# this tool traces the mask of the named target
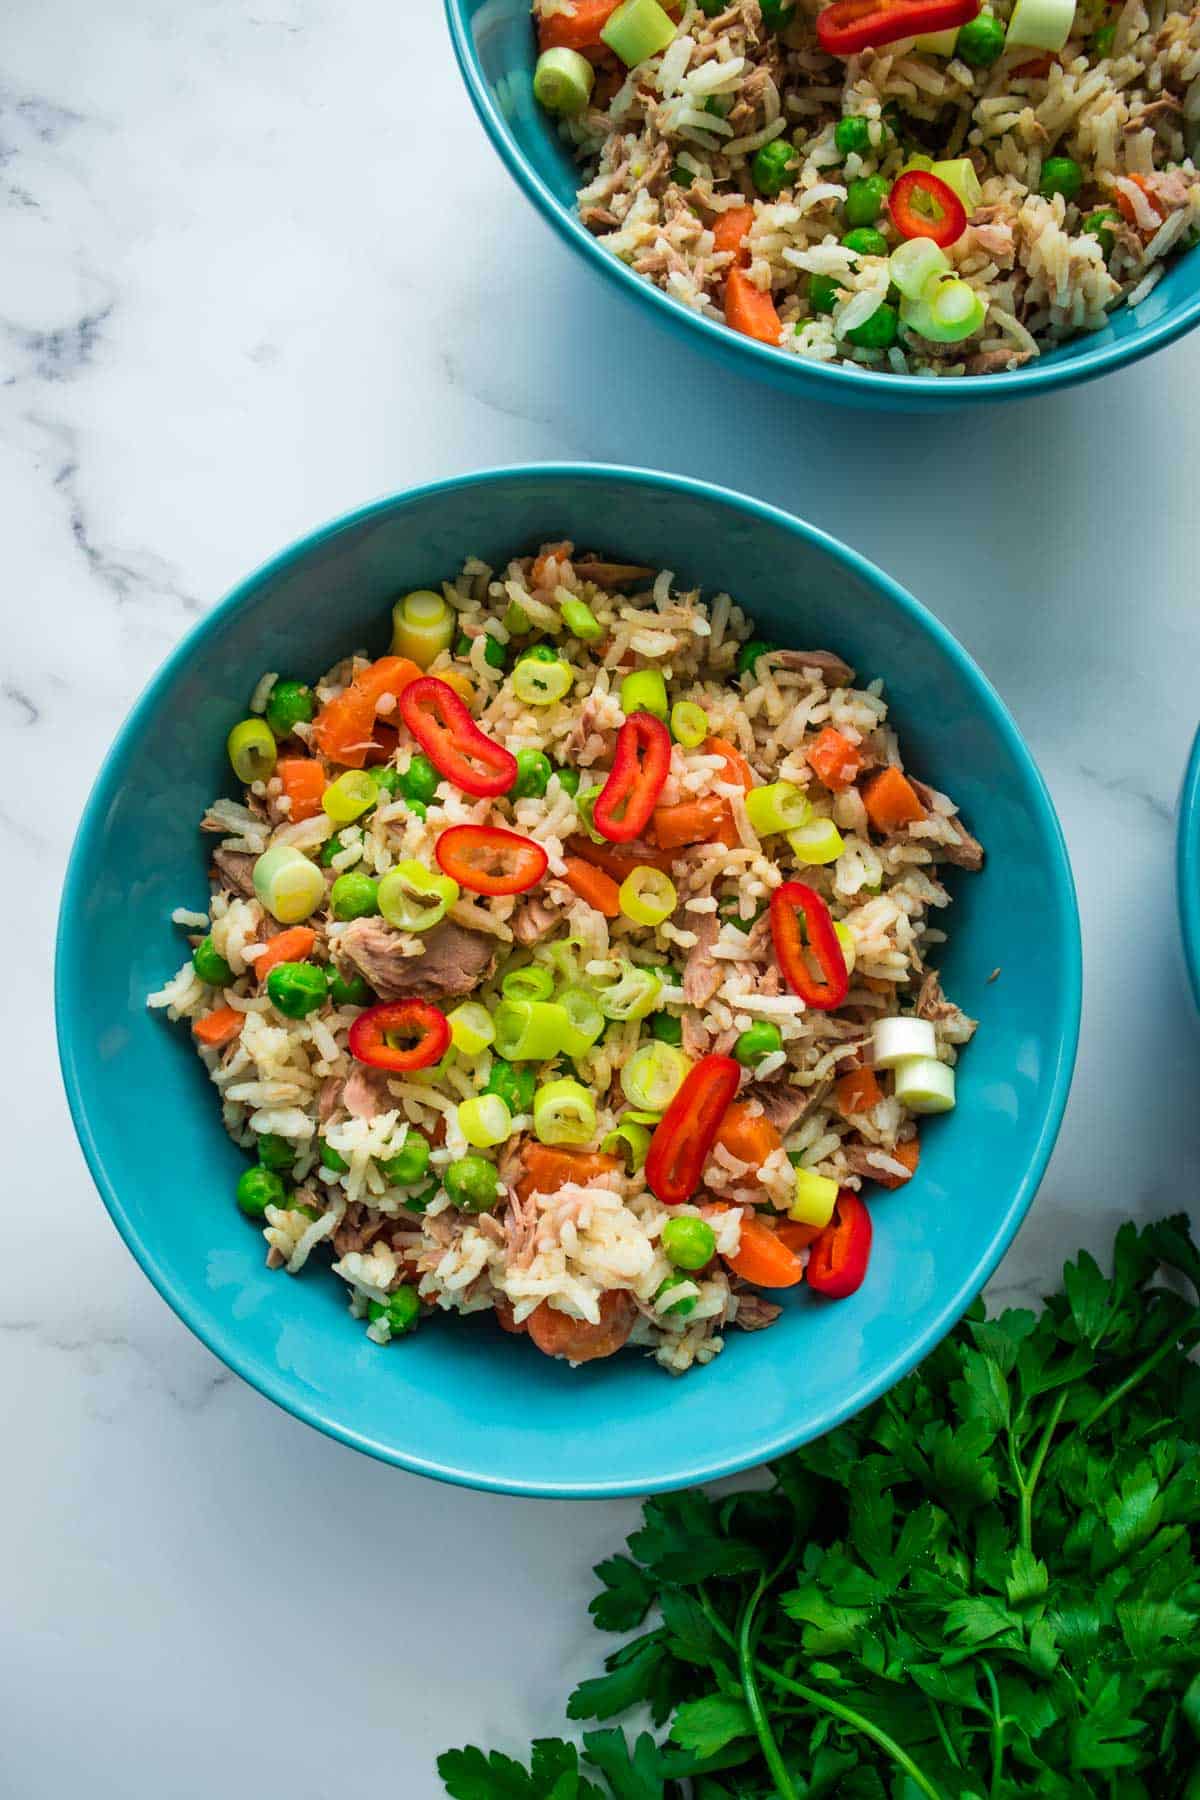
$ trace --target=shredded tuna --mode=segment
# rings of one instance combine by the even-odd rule
[[[541,895],[534,895],[520,905],[510,921],[515,941],[525,947],[530,947],[542,941],[554,931],[562,916],[562,907]]]
[[[341,1102],[352,1117],[369,1121],[380,1113],[392,1109],[394,1105],[387,1091],[385,1074],[357,1065],[345,1082]]]
[[[801,672],[816,668],[826,686],[837,687],[850,685],[854,681],[855,671],[844,660],[833,653],[822,650],[779,650],[772,654],[770,661],[773,666],[790,671]]]
[[[966,1042],[977,1028],[978,1021],[972,1019],[944,996],[938,973],[931,970],[925,977],[919,993],[916,1010],[918,1017],[947,1028],[946,1034],[953,1042]]]
[[[982,845],[969,833],[959,817],[955,815],[951,818],[946,818],[945,822],[957,836],[957,842],[930,846],[937,860],[949,862],[957,866],[973,872],[982,868],[984,857]],[[909,775],[910,782],[922,803],[929,811],[937,812],[935,790],[927,784]]]
[[[215,873],[213,879],[220,886],[245,898],[254,898],[253,870],[257,859],[253,854],[218,847],[213,851],[212,860]]]
[[[782,1313],[782,1308],[751,1288],[742,1287],[737,1290],[737,1310],[732,1322],[740,1329],[749,1332],[768,1328],[778,1320]]]
[[[689,1005],[700,1008],[707,1006],[722,981],[722,967],[711,953],[720,930],[720,920],[716,913],[699,915],[688,914],[689,927],[697,936],[697,943],[689,950],[683,976],[682,985],[685,999]]]
[[[448,919],[424,935],[422,953],[418,958],[407,953],[402,936],[377,918],[363,918],[351,922],[336,941],[337,960],[350,962],[384,1002],[410,996],[438,1001],[468,994],[489,979],[495,969],[496,944]]]
[[[808,1110],[811,1102],[809,1094],[784,1080],[770,1080],[753,1084],[751,1090],[753,1097],[760,1102],[763,1112],[784,1138]]]

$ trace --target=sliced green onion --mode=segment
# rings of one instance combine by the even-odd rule
[[[688,1057],[679,1049],[658,1041],[654,1041],[639,1046],[621,1069],[620,1080],[622,1090],[633,1107],[658,1114],[664,1111],[680,1088],[692,1066]]]
[[[567,1021],[561,1046],[562,1051],[573,1059],[583,1055],[602,1035],[605,1025],[605,1018],[595,997],[589,990],[576,986],[562,989],[558,997],[558,1005],[566,1016]]]
[[[857,957],[857,949],[855,940],[849,928],[843,922],[834,922],[834,932],[842,951],[847,974],[853,975]],[[817,970],[818,979],[821,971]]]
[[[249,718],[233,726],[227,737],[227,752],[235,774],[239,780],[248,785],[258,780],[266,780],[274,770],[277,754],[276,739],[262,718]]]
[[[595,617],[590,608],[583,602],[574,597],[561,602],[561,614],[564,624],[571,635],[585,642],[595,642],[604,636],[605,628]],[[590,70],[591,65],[584,63]]]
[[[597,1112],[594,1100],[581,1083],[571,1079],[561,1079],[546,1084],[535,1093],[533,1105],[534,1132],[542,1143],[550,1145],[560,1144],[579,1145],[590,1142],[596,1130]]]
[[[328,817],[339,827],[352,823],[368,810],[378,800],[379,788],[373,777],[367,771],[350,769],[344,772],[326,787],[322,796],[322,806]]]
[[[325,899],[325,880],[318,866],[292,845],[274,845],[258,858],[253,868],[253,883],[256,895],[266,909],[280,924],[295,924],[309,917]]]
[[[1069,38],[1075,14],[1075,0],[1016,0],[1007,28],[1006,49],[1019,46],[1055,53],[1063,49]]]
[[[835,861],[845,848],[844,841],[831,819],[819,818],[788,832],[788,841],[798,861],[810,865],[823,865]]]
[[[933,159],[924,153],[914,153],[908,156],[900,171],[901,174],[914,170],[932,171]]]
[[[601,39],[629,68],[633,68],[664,50],[674,39],[676,26],[664,9],[654,0],[624,0],[609,17],[600,34]]]
[[[416,590],[405,595],[393,604],[392,654],[409,658],[423,669],[427,669],[439,654],[450,647],[456,628],[456,614],[440,594],[430,590]]]
[[[579,789],[575,797],[576,810],[587,834],[594,843],[602,844],[607,841],[595,828],[593,817],[595,803],[603,789],[603,783]]]
[[[622,914],[638,925],[655,927],[671,916],[678,902],[677,890],[665,873],[650,865],[638,865],[619,887],[619,903]]]
[[[453,1047],[466,1056],[480,1055],[494,1041],[495,1029],[490,1015],[481,1003],[469,1001],[460,1004],[447,1015]]]
[[[782,781],[754,788],[747,793],[745,803],[750,823],[760,837],[780,832],[790,831],[803,826],[808,822],[811,812],[810,804],[801,790],[792,783]]]
[[[502,1000],[493,1014],[495,1052],[507,1061],[546,1061],[563,1051],[570,1024],[567,1011],[561,1003],[546,1001],[537,1002]]]
[[[954,53],[959,28],[955,26],[939,32],[923,34],[915,39],[914,47],[917,51],[950,58]]]
[[[549,1000],[553,996],[554,984],[553,975],[549,969],[539,964],[530,964],[507,972],[501,980],[501,992],[506,999],[529,1001]]]
[[[620,708],[626,716],[639,711],[646,712],[661,720],[666,721],[669,708],[665,681],[660,669],[643,669],[631,673],[622,679],[620,690]]]
[[[377,894],[380,913],[388,923],[401,930],[416,932],[427,931],[443,919],[449,907],[459,899],[459,885],[449,877],[434,873],[414,859],[406,859],[385,874],[380,881]]]
[[[618,1156],[623,1159],[629,1172],[636,1173],[644,1166],[651,1139],[651,1131],[643,1124],[627,1116],[602,1140],[601,1149],[605,1154]]]
[[[937,1059],[936,1038],[933,1025],[926,1020],[912,1017],[888,1017],[876,1021],[872,1029],[874,1065],[881,1069],[894,1068],[903,1060],[914,1057]]]
[[[699,747],[709,735],[709,718],[700,705],[687,701],[678,701],[672,707],[670,713],[670,728],[673,738],[684,747],[690,749]]]
[[[932,279],[949,271],[951,265],[941,248],[931,238],[918,237],[904,240],[889,256],[889,271],[891,280],[904,298],[919,300]]]
[[[458,1104],[456,1116],[459,1127],[466,1140],[473,1148],[484,1149],[497,1145],[507,1140],[512,1130],[512,1114],[504,1099],[495,1094],[481,1094]]]
[[[918,1114],[934,1114],[952,1110],[956,1104],[955,1073],[949,1065],[928,1057],[913,1057],[902,1060],[895,1068],[895,1098],[911,1112]]]
[[[792,1201],[788,1211],[789,1218],[796,1222],[821,1229],[825,1228],[831,1221],[839,1190],[837,1181],[817,1174],[801,1166],[794,1170],[794,1188]]]
[[[903,300],[900,314],[905,324],[933,343],[956,343],[970,336],[982,326],[986,315],[986,304],[981,295],[961,278],[940,279],[935,277],[918,300]]]
[[[591,64],[576,50],[556,46],[544,52],[538,57],[533,80],[534,97],[546,111],[564,116],[574,116],[583,111],[591,95],[595,72]]]
[[[552,704],[562,699],[570,690],[573,680],[573,671],[570,665],[558,658],[551,661],[536,659],[526,655],[516,663],[511,680],[514,694],[523,704],[540,706]]]
[[[940,161],[935,161],[930,172],[948,185],[961,201],[969,215],[980,204],[982,197],[982,188],[974,165],[968,156]]]
[[[531,630],[531,623],[524,609],[515,601],[509,604],[503,616],[502,622],[505,629],[511,636],[523,636]]]
[[[661,976],[654,971],[636,966],[622,958],[619,975],[599,989],[597,999],[601,1011],[607,1019],[618,1022],[625,1022],[645,1017],[653,1010],[663,985]]]

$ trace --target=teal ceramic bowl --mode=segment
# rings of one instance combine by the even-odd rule
[[[750,1466],[829,1429],[889,1386],[944,1336],[995,1267],[1035,1194],[1063,1114],[1075,1050],[1080,1002],[1080,947],[1071,872],[1052,804],[1012,719],[981,673],[935,617],[855,553],[783,513],[714,487],[642,471],[576,465],[521,468],[468,476],[383,500],[317,531],[250,576],[188,635],[139,700],[107,758],[82,820],[65,884],[55,976],[64,1083],[85,1156],[119,1231],[164,1299],[222,1360],[291,1413],[357,1448],[426,1475],[510,1493],[597,1497],[676,1487]],[[206,903],[206,850],[196,826],[211,796],[231,790],[223,741],[264,668],[314,675],[354,646],[383,649],[395,592],[435,582],[473,552],[493,562],[563,536],[742,597],[771,639],[800,646],[828,644],[848,655],[864,678],[883,675],[913,766],[950,789],[990,853],[984,873],[959,880],[944,967],[948,988],[983,1025],[962,1065],[957,1113],[929,1124],[917,1178],[874,1203],[875,1248],[868,1282],[852,1299],[828,1305],[799,1290],[772,1331],[736,1334],[711,1366],[676,1381],[634,1353],[573,1372],[481,1319],[433,1321],[407,1342],[378,1350],[348,1314],[342,1283],[315,1265],[295,1280],[264,1267],[262,1238],[232,1203],[244,1156],[223,1135],[214,1094],[183,1030],[146,1011],[145,999],[182,961],[172,909]]]
[[[757,343],[691,311],[639,277],[599,245],[575,214],[576,170],[531,90],[535,54],[529,0],[444,0],[454,47],[474,107],[508,170],[561,237],[663,327],[734,367],[816,399],[881,410],[934,411],[1042,393],[1094,378],[1131,363],[1178,338],[1200,321],[1200,246],[1177,259],[1150,295],[1136,307],[1118,309],[1102,331],[1088,334],[1014,371],[959,380],[901,376],[808,361]]]
[[[1193,744],[1180,796],[1177,821],[1176,862],[1177,899],[1184,955],[1194,1001],[1200,1008],[1200,731]]]

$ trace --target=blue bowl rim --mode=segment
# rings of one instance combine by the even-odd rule
[[[1178,913],[1184,952],[1194,1003],[1200,1008],[1200,729],[1193,740],[1179,800],[1176,833],[1176,885]]]
[[[162,1299],[213,1354],[281,1409],[336,1440],[407,1471],[484,1491],[541,1498],[612,1498],[682,1488],[754,1467],[832,1429],[879,1397],[940,1342],[991,1276],[1032,1203],[1061,1127],[1073,1073],[1082,1005],[1082,958],[1078,907],[1067,847],[1047,786],[1010,712],[990,681],[940,620],[876,565],[823,531],[769,504],[712,483],[631,466],[552,462],[509,465],[442,479],[385,496],[326,522],[259,565],[208,611],[179,642],[140,694],[108,751],[84,808],[64,878],[57,932],[54,995],[60,1066],[75,1131],[95,1184],[122,1239]],[[138,738],[145,717],[187,662],[203,651],[225,619],[251,600],[263,580],[281,575],[334,537],[398,506],[475,486],[499,486],[520,477],[601,484],[618,479],[727,506],[814,544],[860,579],[875,586],[955,663],[978,692],[992,724],[1030,776],[1052,857],[1059,864],[1054,906],[1066,949],[1064,1014],[1059,1049],[1041,1130],[1031,1160],[992,1242],[984,1247],[972,1275],[944,1303],[935,1319],[908,1347],[821,1419],[818,1429],[778,1435],[760,1446],[755,1465],[742,1458],[704,1458],[647,1486],[618,1478],[584,1486],[564,1480],[524,1482],[437,1462],[349,1429],[319,1405],[289,1391],[288,1376],[243,1353],[235,1334],[205,1316],[202,1299],[143,1243],[107,1173],[90,1124],[75,1057],[71,1005],[65,974],[70,940],[83,926],[74,895],[89,882],[99,856],[99,837],[127,746]]]
[[[771,380],[846,386],[902,409],[1023,398],[1086,381],[1130,364],[1170,344],[1200,323],[1200,284],[1176,317],[1139,327],[1135,335],[1077,351],[1060,363],[1036,360],[1015,370],[959,379],[897,375],[794,357],[733,332],[676,301],[640,277],[603,248],[572,212],[568,211],[519,152],[497,110],[477,58],[461,0],[443,0],[456,57],[476,112],[508,171],[563,240],[583,254],[618,289],[651,309],[660,325],[688,333],[696,344]],[[831,392],[826,399],[843,398]]]

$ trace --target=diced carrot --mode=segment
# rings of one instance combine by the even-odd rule
[[[733,823],[729,803],[720,796],[711,795],[703,798],[658,808],[654,811],[652,828],[655,842],[662,850],[671,850],[701,842],[726,841],[721,832],[726,823]]]
[[[660,849],[640,846],[634,851],[621,851],[608,844],[601,845],[582,835],[574,835],[567,840],[566,848],[569,853],[605,872],[619,885],[639,866],[652,866],[667,874],[671,873],[674,863],[673,857]]]
[[[902,1186],[915,1172],[919,1163],[920,1149],[919,1139],[915,1137],[898,1145],[887,1153],[891,1158],[905,1166],[909,1172],[907,1177],[900,1177],[883,1171],[872,1174],[871,1179],[886,1188],[893,1189]]]
[[[714,1141],[740,1161],[749,1164],[756,1173],[769,1155],[781,1147],[782,1139],[778,1130],[764,1113],[751,1111],[749,1103],[735,1100],[727,1109]]]
[[[513,1304],[504,1296],[497,1296],[493,1303],[496,1319],[502,1330],[513,1335],[525,1334],[527,1330],[527,1321],[515,1322]]]
[[[734,266],[730,271],[726,281],[724,305],[726,323],[733,329],[758,341],[776,347],[780,344],[782,324],[771,295],[757,287],[743,269]]]
[[[736,1254],[724,1258],[729,1268],[743,1279],[757,1286],[776,1288],[794,1286],[803,1279],[803,1266],[794,1252],[771,1226],[753,1214],[743,1214],[739,1248]]]
[[[775,1226],[777,1237],[794,1255],[809,1247],[821,1235],[822,1227],[809,1225],[785,1219]]]
[[[753,223],[754,215],[752,206],[732,208],[721,214],[713,225],[714,250],[720,253],[737,253],[738,264],[743,266],[749,262],[749,252],[743,248],[745,239]]]
[[[531,587],[537,588],[544,585],[550,560],[560,561],[568,556],[572,546],[566,541],[549,545],[534,559],[530,574]]]
[[[373,746],[373,732],[378,702],[386,695],[398,697],[409,684],[425,673],[410,659],[387,655],[361,671],[344,691],[322,708],[313,725],[313,740],[322,754],[332,761],[347,767],[362,768]]]
[[[302,822],[316,816],[321,810],[321,799],[327,784],[322,764],[316,758],[296,756],[278,759],[275,772],[282,782],[284,794],[291,802],[289,820],[293,823]]]
[[[1139,229],[1134,204],[1122,190],[1117,189],[1114,196],[1118,207],[1127,222]],[[1135,183],[1143,192],[1149,205],[1161,219],[1162,209],[1144,177],[1137,174],[1131,174],[1126,177]]]
[[[279,932],[256,957],[254,963],[256,978],[260,983],[265,980],[270,970],[282,963],[303,961],[310,955],[316,941],[316,932],[308,926],[298,925]]]
[[[833,727],[825,727],[806,751],[807,759],[821,782],[833,792],[841,791],[853,784],[863,767],[863,758],[857,746]]]
[[[560,47],[583,51],[602,45],[601,31],[621,0],[574,0],[572,13],[558,12],[539,20],[539,51]]]
[[[725,766],[720,779],[730,783],[736,782],[748,793],[755,784],[754,774],[747,760],[736,747],[724,739],[713,736],[706,739],[703,748],[703,755],[722,757]]]
[[[571,890],[606,918],[615,919],[620,915],[619,887],[617,882],[603,870],[578,857],[568,856],[564,858],[564,879]]]
[[[890,835],[907,824],[925,819],[926,811],[911,784],[898,768],[886,767],[868,779],[860,790],[870,822],[881,835]]]
[[[872,1068],[860,1067],[851,1070],[839,1078],[835,1085],[835,1102],[839,1111],[845,1116],[864,1113],[873,1109],[884,1096]]]
[[[1055,55],[1046,54],[1028,59],[1013,67],[1010,72],[1011,77],[1027,79],[1043,79],[1047,77],[1051,68],[1058,59]]]
[[[522,1147],[523,1172],[515,1188],[519,1199],[526,1200],[535,1192],[549,1195],[570,1182],[586,1186],[620,1166],[616,1158],[605,1154],[548,1146],[529,1140]]]
[[[619,1351],[628,1339],[638,1315],[636,1303],[628,1291],[609,1288],[601,1294],[598,1304],[601,1319],[596,1324],[570,1316],[543,1300],[528,1317],[524,1327],[535,1345],[545,1354],[578,1363],[605,1358]]]
[[[233,1007],[226,1006],[217,1009],[195,1020],[192,1025],[193,1036],[203,1045],[212,1048],[222,1047],[233,1041],[241,1032],[245,1015]]]

